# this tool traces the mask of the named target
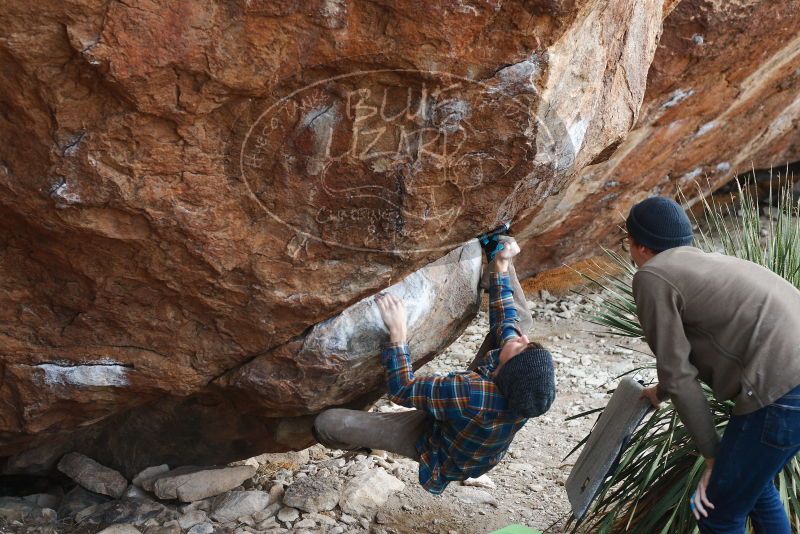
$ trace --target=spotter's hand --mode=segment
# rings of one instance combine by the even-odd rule
[[[708,517],[710,511],[716,507],[709,501],[707,494],[707,488],[713,471],[714,463],[714,459],[705,458],[705,467],[697,486],[696,490],[690,498],[690,508],[696,520]]]
[[[653,385],[644,389],[641,394],[640,398],[649,400],[651,404],[655,409],[659,409],[661,405],[661,401],[658,395],[657,385]]]

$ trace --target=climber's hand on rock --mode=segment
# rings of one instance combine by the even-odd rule
[[[503,248],[497,254],[494,259],[495,267],[495,271],[503,273],[507,272],[508,270],[511,258],[517,255],[521,250],[515,239],[510,236],[499,236],[498,240],[503,244]]]
[[[391,294],[385,293],[378,296],[375,299],[381,314],[381,316],[389,332],[391,343],[406,343],[406,315],[404,306],[402,302]]]
[[[498,258],[509,259],[519,254],[521,250],[519,246],[514,237],[502,235],[497,238],[504,246],[502,250],[498,252]]]

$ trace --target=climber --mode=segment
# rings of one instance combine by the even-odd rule
[[[773,480],[800,449],[800,291],[780,276],[754,263],[692,247],[692,226],[682,207],[671,199],[653,196],[632,207],[626,222],[631,257],[638,269],[632,281],[638,317],[655,357],[659,383],[644,390],[643,394],[655,407],[669,398],[706,463],[697,487],[689,502],[702,533],[744,533],[748,515],[757,533],[790,534],[790,525]],[[699,379],[708,384],[719,401],[735,400],[730,420],[720,441]]]
[[[522,311],[529,314],[519,283],[514,275],[510,259],[521,251],[513,238],[496,232],[480,240],[488,260],[490,304],[490,335],[496,345],[483,352],[475,370],[456,371],[444,376],[415,377],[406,340],[406,317],[403,303],[388,293],[375,298],[390,337],[381,357],[387,378],[389,400],[414,410],[391,413],[372,413],[355,410],[333,409],[322,412],[314,421],[314,432],[318,441],[327,447],[343,449],[365,448],[387,450],[419,461],[419,481],[424,488],[435,495],[441,493],[450,482],[479,476],[487,472],[502,459],[515,434],[529,418],[539,416],[549,409],[555,397],[554,369],[550,353],[520,330],[518,318]],[[512,292],[512,283],[519,293]]]

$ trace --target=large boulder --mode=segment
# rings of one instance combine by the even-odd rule
[[[107,465],[115,465],[132,477],[154,463],[183,464],[188,457],[206,465],[248,457],[271,447],[301,447],[312,442],[310,427],[313,417],[301,415],[332,405],[362,406],[372,398],[369,393],[382,385],[383,374],[378,357],[387,335],[373,297],[352,305],[333,318],[316,325],[299,338],[274,350],[251,358],[249,362],[222,375],[202,393],[188,397],[167,398],[114,416],[81,434],[65,436],[69,443]],[[408,307],[409,343],[414,359],[424,361],[448,346],[477,313],[481,258],[478,244],[473,241],[385,289],[404,300]],[[38,448],[10,458],[7,465],[24,472],[27,458],[35,458],[34,469],[42,469],[47,450],[56,455],[61,449],[48,442]],[[145,489],[152,489],[146,480],[141,482]],[[298,416],[280,418],[276,414]]]
[[[10,0],[0,13],[0,292],[0,363],[0,455],[6,472],[44,471],[63,453],[77,450],[131,477],[144,467],[161,463],[209,465],[309,444],[312,414],[330,405],[364,406],[383,383],[378,354],[384,334],[371,296],[388,287],[405,297],[411,313],[411,348],[416,363],[432,357],[456,336],[476,311],[477,256],[459,248],[466,240],[507,218],[536,213],[551,225],[563,210],[549,205],[585,169],[611,157],[637,120],[664,19],[678,0],[465,1],[376,3],[351,0],[213,2],[190,0],[33,2]],[[554,255],[583,255],[593,244],[578,238]],[[795,18],[787,0],[774,9]]]
[[[526,213],[518,226],[523,243],[531,243],[517,265],[520,274],[528,274],[582,259],[599,250],[600,245],[615,246],[623,239],[624,217],[633,203],[653,194],[673,195],[681,188],[691,204],[698,199],[698,184],[705,192],[714,191],[738,174],[754,169],[771,169],[783,176],[786,165],[800,159],[800,37],[795,29],[800,25],[800,13],[794,0],[751,0],[739,2],[721,2],[705,0],[681,0],[664,21],[663,33],[648,76],[647,89],[636,126],[609,156],[608,160],[584,167],[568,185]]]

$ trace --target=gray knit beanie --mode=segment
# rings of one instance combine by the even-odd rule
[[[663,251],[675,247],[691,245],[693,240],[693,235],[691,222],[682,207],[672,199],[665,197],[651,197],[638,203],[632,207],[626,222],[627,231],[635,242],[657,252]]]
[[[510,410],[517,415],[528,418],[540,416],[549,409],[555,398],[555,381],[553,361],[550,352],[539,346],[527,348],[504,364],[494,381],[506,399]]]

